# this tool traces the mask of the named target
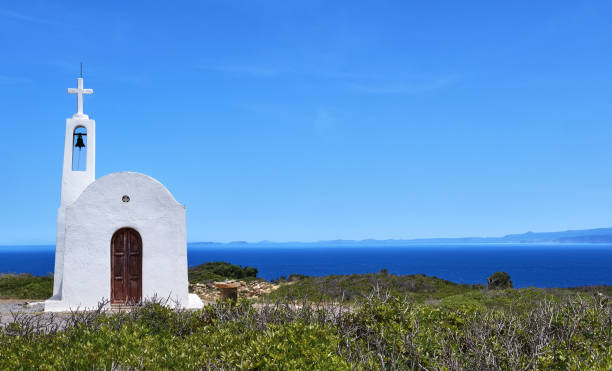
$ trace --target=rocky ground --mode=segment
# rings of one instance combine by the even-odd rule
[[[265,281],[253,281],[249,282],[241,281],[235,281],[224,281],[223,284],[232,283],[239,284],[238,291],[238,298],[255,299],[274,290],[278,289],[279,285],[275,285]],[[208,283],[200,283],[190,284],[190,289],[200,297],[205,302],[213,302],[221,298],[221,290],[215,286],[213,282]]]
[[[40,312],[44,310],[44,305],[43,301],[31,301],[20,299],[0,299],[0,314],[9,314],[12,312]]]
[[[41,301],[29,301],[21,299],[0,299],[0,325],[7,323],[13,322],[13,314],[20,313],[38,313],[43,312],[44,308],[44,303]]]

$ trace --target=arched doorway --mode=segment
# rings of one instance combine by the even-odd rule
[[[111,304],[127,304],[140,301],[142,297],[142,240],[140,234],[135,230],[131,228],[123,228],[116,231],[111,240]]]

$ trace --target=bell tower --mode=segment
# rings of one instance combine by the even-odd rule
[[[75,201],[85,188],[95,180],[95,121],[90,119],[87,115],[83,113],[83,94],[93,94],[93,89],[83,89],[83,77],[77,78],[77,88],[68,88],[68,94],[77,94],[77,112],[70,118],[66,119],[66,127],[61,197],[61,205],[65,206]]]
[[[95,181],[95,121],[90,119],[88,115],[83,113],[83,95],[93,94],[93,89],[83,89],[83,79],[82,74],[77,80],[77,88],[68,88],[68,94],[77,94],[77,112],[73,114],[72,118],[66,118],[66,125],[61,192],[60,205],[58,211],[54,281],[54,289],[53,293],[55,298],[61,298],[61,293],[63,274],[63,263],[65,240],[65,217],[66,207],[71,204],[77,199],[87,186]]]

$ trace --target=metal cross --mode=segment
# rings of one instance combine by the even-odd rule
[[[77,94],[77,113],[73,116],[85,116],[83,113],[83,94],[93,94],[93,90],[91,89],[84,89],[83,86],[83,79],[84,78],[81,77],[77,78],[78,83],[77,84],[77,88],[67,88],[68,94]]]

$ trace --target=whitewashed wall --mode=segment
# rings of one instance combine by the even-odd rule
[[[155,296],[174,299],[184,307],[199,307],[203,305],[196,295],[188,295],[185,212],[184,205],[179,204],[162,184],[150,177],[143,174],[130,172],[121,172],[104,176],[88,186],[79,198],[66,208],[66,224],[61,297],[54,297],[46,302],[45,311],[62,311],[79,308],[93,308],[103,299],[110,299],[111,291],[111,238],[118,229],[125,227],[133,228],[140,233],[142,240],[142,289],[143,299]],[[121,200],[124,195],[129,196],[130,201],[126,203]]]

